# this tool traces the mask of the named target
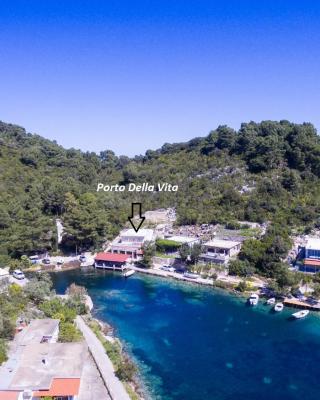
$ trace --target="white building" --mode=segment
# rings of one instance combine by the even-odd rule
[[[313,272],[315,273],[320,271],[320,238],[309,238],[305,247],[304,272]]]
[[[108,249],[112,253],[129,255],[131,259],[135,259],[142,255],[142,248],[145,243],[154,241],[154,233],[153,229],[141,229],[137,232],[133,229],[127,229],[122,231],[118,237],[112,242]]]
[[[305,250],[305,258],[320,259],[320,238],[309,238],[306,245]]]
[[[85,342],[69,343],[56,343],[59,331],[59,320],[47,319],[38,319],[31,322],[29,326],[16,335],[7,361],[0,366],[0,400],[40,400],[44,398],[50,398],[58,400],[76,400],[80,391],[80,386],[82,377],[83,365],[87,352],[87,348]]]
[[[234,257],[240,252],[241,246],[241,242],[221,239],[214,239],[209,241],[204,244],[204,252],[201,256],[201,259],[206,262],[210,262],[222,264],[227,264],[230,258]]]

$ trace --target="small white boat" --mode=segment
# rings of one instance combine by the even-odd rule
[[[248,303],[253,306],[256,306],[258,304],[259,300],[259,295],[254,293],[248,298]]]
[[[267,304],[270,305],[276,304],[275,303],[275,298],[271,298],[267,300]]]
[[[296,319],[300,319],[306,317],[309,313],[311,311],[307,310],[302,310],[300,311],[292,314],[292,316]]]
[[[282,311],[284,307],[283,303],[277,303],[274,307],[274,311],[279,312],[281,312]]]
[[[123,277],[127,278],[131,276],[135,273],[135,270],[129,269],[124,271],[123,270],[122,276],[123,274]]]

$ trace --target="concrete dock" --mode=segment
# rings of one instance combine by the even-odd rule
[[[115,374],[114,368],[102,344],[97,337],[93,332],[86,324],[81,316],[77,316],[76,323],[79,329],[82,333],[87,343],[90,352],[100,372],[102,378],[112,400],[130,400],[130,398],[124,387],[122,383]]]
[[[313,311],[320,311],[320,305],[319,303],[315,304],[311,304],[308,302],[299,300],[295,298],[285,298],[283,302],[284,304],[288,306],[293,307],[304,309],[307,309]]]

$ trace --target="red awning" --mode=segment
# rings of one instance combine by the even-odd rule
[[[79,391],[80,383],[80,378],[53,378],[51,386],[49,390],[43,390],[37,391],[33,393],[33,397],[47,397],[45,396],[51,397],[74,396],[78,395]]]
[[[110,252],[104,253],[106,252],[100,252],[102,253],[98,253],[95,257],[95,261],[117,262],[125,263],[130,257],[129,255],[124,254],[108,253]]]
[[[17,400],[20,392],[10,391],[0,391],[0,400]]]
[[[304,264],[305,265],[313,266],[318,267],[320,267],[320,260],[314,259],[305,259]]]

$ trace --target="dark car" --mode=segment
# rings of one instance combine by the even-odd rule
[[[186,267],[181,267],[183,266],[175,268],[175,272],[183,274],[184,273],[187,271]]]
[[[48,265],[51,263],[50,259],[48,258],[44,258],[42,261],[43,264]]]

